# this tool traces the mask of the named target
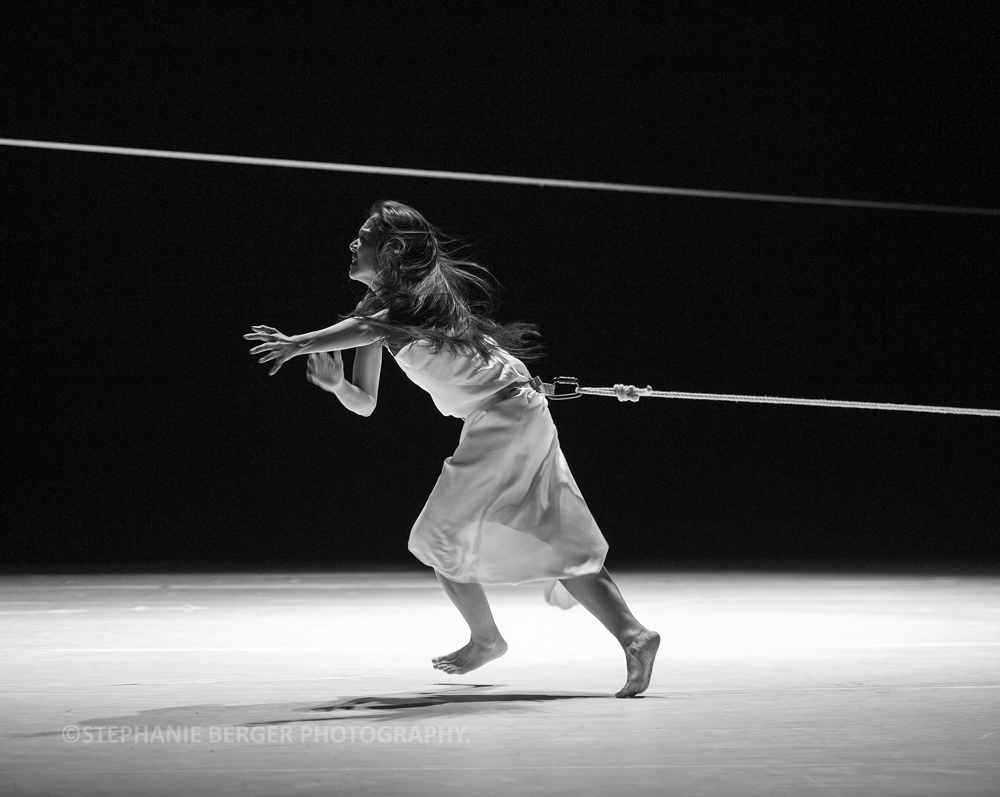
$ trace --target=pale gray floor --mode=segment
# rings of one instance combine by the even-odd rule
[[[466,642],[465,626],[429,572],[417,573],[11,577],[0,578],[0,793],[7,795],[375,795],[414,794],[995,795],[1000,793],[1000,578],[961,578],[660,573],[615,574],[637,617],[664,637],[651,688],[643,699],[619,700],[612,696],[624,680],[624,659],[615,642],[581,606],[566,612],[543,604],[540,585],[488,588],[496,618],[510,645],[508,656],[466,676],[447,677],[430,668],[428,659]],[[149,738],[121,738],[138,727]]]

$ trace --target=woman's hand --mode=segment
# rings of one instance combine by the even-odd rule
[[[264,342],[250,350],[250,355],[263,354],[259,359],[260,363],[276,361],[268,375],[274,375],[286,361],[299,354],[302,345],[296,338],[285,335],[272,327],[264,326],[251,326],[253,332],[243,336],[248,340],[258,340]]]
[[[340,351],[335,351],[332,357],[327,353],[309,354],[307,368],[307,377],[310,382],[330,392],[334,391],[344,380],[344,368],[342,355]]]

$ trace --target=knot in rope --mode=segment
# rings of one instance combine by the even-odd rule
[[[613,389],[614,394],[620,402],[630,401],[634,402],[638,402],[641,396],[649,396],[653,392],[651,386],[644,388],[638,388],[632,385],[616,384]]]

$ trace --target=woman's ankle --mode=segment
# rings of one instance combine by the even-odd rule
[[[649,630],[638,622],[634,625],[625,630],[618,636],[618,639],[624,650]]]

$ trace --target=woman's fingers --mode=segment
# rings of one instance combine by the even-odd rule
[[[255,354],[267,351],[278,351],[286,348],[279,342],[268,342],[256,346],[250,350],[250,354]]]
[[[258,361],[262,363],[272,360],[277,360],[282,364],[289,359],[292,359],[293,355],[291,351],[286,347],[277,346],[265,352],[261,358]]]
[[[275,342],[275,336],[269,333],[250,333],[243,336],[245,340],[258,340],[271,342]]]
[[[280,334],[276,329],[268,326],[256,325],[252,325],[251,328],[253,332],[244,335],[243,338],[250,340],[264,340],[269,337]]]
[[[252,355],[268,351],[285,351],[289,350],[289,346],[279,341],[274,341],[261,344],[250,349],[249,353]]]
[[[308,358],[307,369],[308,376],[314,381],[323,379],[325,377],[329,378],[336,373],[337,369],[335,362],[339,362],[340,358],[339,352],[335,352],[333,357],[326,353],[311,353]]]
[[[251,325],[252,332],[243,336],[245,340],[263,341],[258,345],[252,347],[249,352],[252,355],[261,355],[258,359],[259,364],[274,361],[274,365],[270,368],[269,375],[275,375],[286,360],[291,358],[292,354],[290,341],[275,328],[264,325]]]

